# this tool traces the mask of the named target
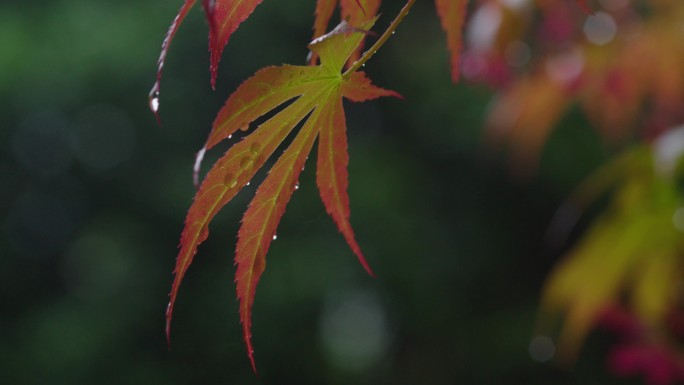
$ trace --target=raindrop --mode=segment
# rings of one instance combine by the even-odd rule
[[[274,241],[277,239],[277,235],[274,234],[272,238],[273,242]]]
[[[249,186],[251,182],[247,182],[245,186]]]
[[[234,175],[235,174],[229,173],[227,173],[224,179],[224,181],[225,185],[232,189],[233,188],[237,185],[237,180]]]
[[[250,157],[244,157],[240,162],[240,166],[244,171],[253,167],[254,163],[253,159]]]
[[[294,187],[294,190],[298,190],[300,187],[299,183],[296,183]]]
[[[149,100],[149,106],[151,111],[156,114],[157,112],[158,114],[159,106],[159,99],[158,94],[154,94],[156,95],[150,95]]]
[[[229,140],[232,139],[232,135],[231,133],[228,137]]]

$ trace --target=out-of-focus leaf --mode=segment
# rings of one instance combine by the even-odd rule
[[[440,18],[442,27],[447,34],[447,45],[451,55],[451,77],[454,82],[458,81],[460,74],[460,53],[462,45],[463,32],[462,32],[465,19],[468,0],[436,0],[437,13]]]
[[[619,167],[624,169],[613,171],[613,175],[618,175],[616,191],[608,209],[592,226],[576,247],[569,252],[551,275],[544,291],[542,306],[546,323],[550,316],[559,312],[565,314],[564,323],[559,340],[559,353],[562,359],[573,360],[587,333],[595,324],[604,309],[620,302],[625,295],[637,315],[649,325],[656,327],[663,324],[667,311],[672,305],[674,290],[681,277],[676,272],[682,268],[681,252],[684,248],[682,233],[673,222],[673,217],[680,206],[676,182],[668,175],[658,174],[654,166],[652,150],[647,151],[648,157],[643,157],[644,149],[639,148],[630,156],[619,158],[613,169]]]
[[[566,105],[578,103],[592,125],[609,145],[618,145],[635,136],[651,139],[682,122],[684,118],[684,39],[680,38],[681,25],[684,18],[684,1],[649,1],[642,4],[649,12],[637,12],[637,4],[629,4],[589,16],[570,3],[547,0],[536,0],[542,17],[533,19],[524,7],[515,8],[500,2],[490,2],[476,9],[471,22],[476,23],[488,15],[493,17],[490,34],[474,34],[464,52],[464,75],[469,79],[502,86],[489,119],[501,122],[502,108],[513,121],[519,115],[539,116],[541,123],[525,124],[526,129],[497,131],[512,144],[511,157],[515,166],[528,173],[532,170],[550,130],[564,115],[564,109],[550,108],[556,99],[541,104],[539,95],[545,95],[554,88],[563,90]],[[594,34],[585,24],[605,27],[608,34]],[[516,126],[504,120],[499,126]],[[478,32],[477,25],[469,25],[471,30]]]
[[[558,118],[564,113],[569,104],[569,91],[560,84],[549,80],[544,73],[520,79],[514,86],[499,94],[494,101],[486,123],[488,138],[491,144],[497,144],[506,139],[510,141],[511,157],[514,161],[514,169],[521,174],[530,173],[536,166],[540,151]]]

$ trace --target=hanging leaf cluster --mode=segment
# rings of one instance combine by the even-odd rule
[[[385,96],[399,97],[398,93],[374,86],[364,73],[358,71],[360,64],[375,54],[375,47],[365,56],[363,49],[365,39],[370,35],[381,5],[381,0],[317,0],[315,10],[314,39],[309,46],[311,53],[309,66],[285,65],[261,69],[239,86],[219,112],[205,145],[199,153],[195,169],[198,176],[199,163],[204,153],[239,130],[247,130],[249,125],[270,112],[275,114],[229,149],[213,166],[201,183],[185,220],[167,314],[167,337],[169,337],[171,320],[180,285],[200,245],[209,236],[209,225],[214,217],[252,178],[293,130],[299,128],[295,138],[281,155],[259,187],[242,220],[236,248],[236,282],[243,333],[250,361],[255,367],[251,337],[251,315],[256,286],[266,265],[266,255],[286,206],[298,185],[298,178],[315,143],[318,139],[316,179],[321,198],[327,211],[363,267],[372,274],[356,240],[350,222],[347,166],[349,162],[343,101],[361,102]],[[209,41],[211,86],[215,88],[220,59],[224,49],[233,34],[263,0],[202,0],[201,4],[209,27]],[[462,29],[466,14],[468,0],[435,0],[436,11],[447,38],[447,45],[451,55],[451,79],[458,81],[461,71]],[[198,0],[185,0],[164,39],[157,69],[157,78],[150,93],[150,108],[158,115],[161,78],[169,48],[181,24]],[[416,1],[408,0],[397,18],[378,41],[382,45]],[[339,7],[342,23],[327,33],[331,19]]]
[[[297,125],[304,123],[294,140],[280,157],[258,189],[242,220],[236,248],[236,282],[244,335],[250,358],[254,366],[251,338],[251,311],[257,284],[266,264],[266,254],[276,233],[277,226],[293,193],[298,187],[298,179],[314,143],[318,137],[317,183],[323,203],[352,250],[367,271],[371,271],[356,241],[349,221],[348,174],[347,169],[348,159],[345,116],[342,103],[343,97],[356,103],[384,96],[400,96],[396,93],[374,86],[362,71],[343,76],[342,71],[344,64],[363,38],[363,33],[346,31],[346,22],[329,34],[315,40],[308,47],[321,57],[321,64],[316,66],[281,66],[264,68],[243,83],[230,97],[218,115],[203,151],[207,150],[264,115],[288,102],[293,101],[233,146],[215,164],[202,183],[188,212],[182,236],[167,316],[167,334],[169,330],[174,305],[181,282],[197,250],[198,245],[208,237],[209,224],[218,211],[244,187]],[[373,26],[374,20],[361,27],[368,30]]]

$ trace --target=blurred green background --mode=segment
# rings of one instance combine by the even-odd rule
[[[182,1],[81,0],[23,1],[0,2],[0,290],[0,384],[591,384],[626,383],[611,378],[604,367],[609,337],[592,334],[577,365],[565,370],[530,353],[539,294],[547,273],[564,249],[545,245],[544,235],[551,216],[573,186],[607,157],[598,140],[576,112],[552,135],[536,177],[523,181],[511,177],[500,155],[483,147],[481,127],[491,93],[479,85],[450,84],[445,40],[431,2],[420,2],[395,36],[366,67],[375,84],[399,91],[407,100],[383,100],[348,107],[352,224],[377,278],[367,277],[317,198],[312,158],[269,251],[267,269],[257,290],[253,327],[258,376],[253,375],[243,345],[235,298],[233,252],[239,221],[257,186],[254,182],[219,214],[182,287],[174,320],[172,350],[165,346],[163,320],[182,221],[192,198],[191,168],[194,154],[203,143],[216,112],[238,84],[264,65],[304,63],[315,1],[265,1],[233,37],[224,54],[216,92],[209,88],[207,29],[199,7],[189,14],[170,51],[161,90],[161,128],[147,108],[147,94],[153,83],[161,40]],[[402,3],[386,1],[379,28],[387,25]],[[226,147],[211,153],[204,170]]]

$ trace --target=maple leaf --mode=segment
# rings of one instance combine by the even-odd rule
[[[219,62],[224,48],[227,44],[231,36],[242,22],[247,19],[262,0],[202,0],[202,5],[210,28],[209,39],[211,86],[215,88]],[[160,83],[167,54],[171,43],[179,27],[197,0],[185,0],[169,29],[163,41],[160,55],[158,62],[157,78],[149,94],[150,109],[157,115],[159,107],[159,99]]]
[[[347,192],[347,165],[348,161],[345,118],[342,102],[342,97],[358,102],[385,96],[399,96],[397,93],[374,86],[363,72],[341,73],[345,63],[365,35],[358,33],[348,33],[348,26],[344,22],[331,33],[315,40],[308,47],[322,58],[319,66],[295,66],[287,65],[264,68],[243,83],[229,98],[217,117],[202,153],[270,111],[288,102],[293,101],[229,149],[207,174],[197,193],[187,215],[181,240],[167,314],[167,339],[169,335],[173,308],[181,281],[196,253],[198,245],[208,237],[208,225],[217,212],[235,196],[250,180],[294,128],[304,120],[303,126],[293,141],[278,160],[258,189],[243,218],[236,248],[236,280],[242,326],[250,361],[255,367],[251,337],[251,312],[257,283],[265,267],[265,257],[287,204],[297,186],[297,181],[315,139],[319,138],[317,182],[324,205],[352,250],[367,271],[372,273],[355,239],[349,220],[349,202]],[[371,29],[374,19],[362,26]]]
[[[466,7],[469,0],[436,0],[436,6],[438,15],[441,21],[442,27],[447,34],[447,45],[451,55],[451,77],[454,82],[458,82],[460,71],[460,53],[462,45],[462,32],[466,14]]]

